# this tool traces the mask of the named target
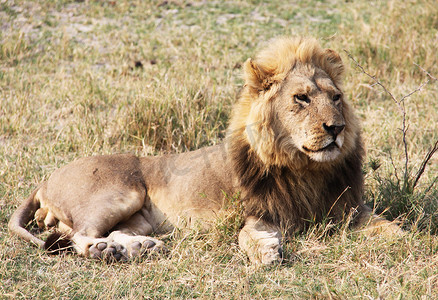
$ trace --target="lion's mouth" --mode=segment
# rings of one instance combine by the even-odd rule
[[[303,147],[304,150],[308,152],[311,152],[316,153],[326,151],[330,151],[336,148],[340,148],[339,147],[334,140],[333,142],[332,142],[326,146],[317,150],[310,149],[304,146]]]

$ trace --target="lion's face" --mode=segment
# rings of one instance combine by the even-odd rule
[[[285,166],[297,168],[305,167],[309,161],[318,162],[335,162],[352,153],[359,145],[360,130],[358,122],[349,103],[345,101],[340,87],[344,68],[341,58],[334,50],[321,48],[316,40],[279,38],[271,43],[253,59],[248,59],[244,65],[245,87],[233,112],[230,133],[235,136],[243,136],[242,142],[248,142],[254,152],[266,166]]]
[[[290,73],[286,78],[280,91],[273,101],[273,111],[276,115],[275,121],[273,125],[275,134],[279,139],[283,151],[293,147],[305,154],[313,160],[321,162],[334,160],[341,154],[344,141],[344,130],[346,123],[343,114],[343,96],[341,91],[324,71],[311,65],[302,65],[298,64]]]

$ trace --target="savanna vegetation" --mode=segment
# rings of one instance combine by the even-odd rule
[[[37,1],[1,0],[0,8],[0,298],[204,298],[257,299],[261,298],[408,299],[435,299],[438,293],[438,155],[432,156],[438,137],[438,4],[432,0],[390,1],[238,1]],[[166,255],[155,255],[131,262],[110,264],[70,255],[51,256],[8,234],[7,222],[14,209],[34,188],[57,168],[79,157],[96,154],[129,153],[148,155],[183,152],[218,143],[224,138],[231,108],[243,83],[241,76],[241,64],[271,38],[280,35],[309,35],[317,37],[323,45],[339,52],[347,67],[344,89],[361,119],[367,155],[363,170],[366,177],[365,201],[389,219],[397,219],[406,231],[404,236],[391,238],[367,237],[351,231],[342,224],[319,224],[285,242],[284,264],[259,268],[250,264],[237,245],[237,233],[242,221],[239,214],[232,214],[208,232],[180,230],[162,237],[171,251]]]

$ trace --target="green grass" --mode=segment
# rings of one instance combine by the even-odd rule
[[[433,299],[438,293],[438,256],[437,219],[438,205],[437,184],[433,185],[438,173],[437,155],[433,157],[415,189],[405,189],[403,171],[405,159],[401,132],[402,116],[389,96],[358,69],[342,50],[347,50],[370,74],[375,75],[399,100],[429,78],[414,62],[434,76],[438,77],[438,6],[431,0],[402,2],[348,1],[245,1],[17,1],[0,2],[0,298],[206,298],[255,299],[262,298],[335,299],[370,298]],[[366,178],[365,200],[389,218],[400,218],[408,232],[404,237],[389,239],[381,237],[366,238],[339,226],[329,235],[325,226],[315,226],[285,242],[285,264],[266,268],[253,267],[236,245],[240,218],[236,215],[220,221],[210,232],[182,231],[163,237],[170,249],[169,255],[116,264],[107,264],[74,256],[52,257],[8,234],[7,222],[15,207],[44,179],[57,168],[79,157],[90,155],[128,152],[143,155],[181,152],[220,142],[224,137],[232,105],[242,85],[241,64],[270,38],[287,34],[313,35],[340,53],[347,67],[344,89],[357,111],[362,123],[367,155],[364,171]],[[404,101],[409,127],[407,133],[409,162],[408,179],[412,181],[427,151],[438,138],[438,84],[432,80],[424,88]]]

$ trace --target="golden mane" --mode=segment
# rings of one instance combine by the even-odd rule
[[[359,124],[348,102],[344,101],[343,112],[345,120],[345,140],[342,153],[336,160],[324,162],[315,162],[298,149],[289,147],[285,152],[283,140],[287,138],[275,131],[275,109],[271,100],[279,95],[283,82],[291,71],[299,64],[321,69],[330,77],[335,85],[340,89],[344,69],[341,58],[333,50],[321,48],[314,38],[279,38],[268,43],[268,47],[260,51],[253,60],[248,58],[244,66],[245,85],[239,99],[234,108],[228,132],[228,147],[235,174],[243,191],[243,200],[245,204],[245,211],[248,216],[256,216],[274,224],[281,224],[282,228],[291,231],[304,228],[307,220],[318,221],[330,211],[330,216],[338,219],[342,218],[346,208],[353,208],[362,204],[363,177],[361,171],[362,158],[364,153],[361,142]]]
[[[261,85],[265,89],[275,83],[280,83],[284,80],[291,69],[299,62],[303,64],[312,64],[326,72],[338,87],[341,85],[342,75],[344,72],[344,66],[341,59],[337,53],[330,49],[322,49],[317,40],[313,38],[303,38],[299,37],[291,38],[284,37],[271,40],[268,44],[269,46],[259,52],[254,60],[249,59],[245,62],[244,69],[245,84],[260,91],[260,84],[261,76],[269,78]],[[249,70],[253,66],[259,69],[260,73],[255,73]]]
[[[260,51],[257,55],[254,60],[248,60],[245,64],[245,80],[246,84],[252,84],[257,83],[259,79],[253,77],[254,73],[248,70],[251,62],[257,66],[261,72],[268,76],[270,79],[268,84],[278,83],[283,81],[291,69],[299,62],[303,64],[311,64],[323,70],[332,78],[336,85],[340,86],[344,67],[339,55],[330,49],[322,49],[317,40],[313,38],[307,38],[297,37],[293,38],[283,37],[271,40],[266,48]]]

